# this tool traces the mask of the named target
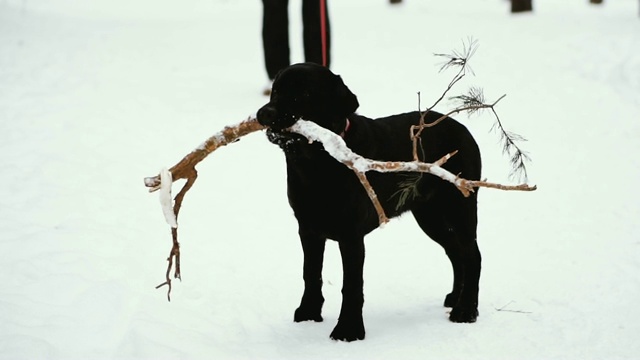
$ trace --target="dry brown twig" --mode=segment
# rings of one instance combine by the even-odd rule
[[[526,314],[531,314],[532,312],[520,310],[516,310],[506,309],[508,306],[515,302],[513,300],[508,303],[500,308],[495,308],[496,311],[501,312],[508,312]]]
[[[256,121],[255,117],[251,117],[246,120],[234,126],[228,126],[218,133],[212,136],[186,156],[179,162],[168,170],[168,180],[172,183],[177,180],[186,178],[186,182],[175,198],[172,210],[174,217],[173,221],[168,221],[172,226],[171,230],[172,236],[172,247],[169,255],[167,259],[168,263],[165,282],[157,286],[156,289],[164,286],[168,286],[167,298],[170,302],[171,286],[171,278],[170,274],[175,262],[174,278],[181,279],[180,266],[180,248],[176,223],[184,197],[195,182],[198,174],[195,168],[195,166],[212,152],[223,146],[236,141],[241,137],[265,128]],[[153,192],[159,190],[162,184],[161,174],[153,177],[148,177],[144,179],[145,186],[150,187],[149,192]],[[169,185],[169,200],[170,198],[170,183]]]
[[[432,110],[433,106],[421,114],[420,123],[417,125],[410,126],[410,137],[413,144],[413,157],[414,161],[420,161],[418,154],[418,145],[421,140],[420,136],[424,129],[435,126],[448,117],[463,112],[477,111],[483,109],[489,109],[494,110],[495,107],[507,94],[500,96],[493,104],[480,104],[460,107],[450,111],[448,113],[444,114],[437,119],[429,123],[425,123],[424,119],[427,113]]]
[[[505,129],[495,107],[506,95],[502,96],[492,103],[485,102],[483,90],[477,87],[471,87],[467,94],[449,97],[460,104],[453,110],[430,123],[425,122],[426,116],[440,103],[459,81],[460,81],[469,73],[473,74],[473,70],[469,66],[469,61],[478,49],[478,43],[474,38],[469,38],[462,42],[462,51],[455,50],[449,54],[434,54],[444,60],[440,68],[440,72],[452,68],[457,68],[458,70],[443,93],[430,107],[423,111],[420,102],[420,93],[418,93],[418,110],[422,112],[419,124],[411,127],[410,136],[413,143],[413,157],[415,162],[420,160],[418,152],[421,132],[425,129],[436,125],[451,115],[466,112],[470,115],[486,109],[490,111],[494,117],[494,124],[490,129],[498,134],[503,145],[503,154],[508,155],[512,166],[510,178],[522,179],[527,182],[527,163],[531,160],[527,152],[520,147],[519,143],[527,140],[523,137]]]
[[[477,41],[469,38],[466,44],[463,40],[463,49],[461,52],[453,51],[453,54],[433,54],[436,56],[447,59],[440,67],[440,72],[453,67],[457,67],[458,71],[441,95],[433,104],[424,111],[422,111],[420,93],[418,93],[418,110],[421,111],[421,117],[418,125],[411,126],[410,131],[410,138],[413,144],[413,158],[415,162],[420,161],[418,153],[418,144],[421,140],[421,134],[424,129],[430,127],[435,126],[449,116],[465,110],[459,109],[454,110],[444,115],[430,123],[425,123],[425,118],[428,112],[432,111],[446,96],[451,91],[455,85],[465,77],[468,71],[473,72],[468,65],[468,61],[474,54],[477,49]]]

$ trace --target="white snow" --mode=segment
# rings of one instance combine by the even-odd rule
[[[295,221],[286,199],[284,159],[279,148],[258,133],[216,152],[198,166],[199,179],[184,201],[180,216],[182,282],[174,282],[170,304],[164,291],[153,288],[164,279],[171,237],[156,200],[141,183],[161,166],[171,166],[210,135],[256,111],[267,99],[260,94],[265,81],[260,36],[261,3],[253,0],[135,0],[0,0],[0,187],[4,194],[0,216],[0,262],[6,272],[0,290],[0,359],[577,359],[634,359],[640,354],[640,230],[637,180],[640,175],[640,20],[637,0],[606,0],[602,7],[590,6],[587,1],[534,0],[535,13],[511,17],[507,0],[406,1],[394,8],[385,0],[330,0],[334,70],[359,97],[361,113],[373,117],[417,109],[417,91],[426,105],[437,99],[453,74],[437,74],[439,60],[431,54],[451,51],[470,35],[481,43],[471,65],[476,75],[466,77],[457,89],[462,94],[470,85],[483,86],[488,101],[507,93],[497,109],[507,129],[528,137],[523,147],[531,153],[530,182],[539,186],[535,193],[518,193],[481,189],[478,236],[483,256],[479,316],[477,324],[450,324],[442,302],[451,285],[451,270],[443,251],[421,233],[410,215],[395,220],[368,237],[365,271],[365,341],[346,344],[328,340],[340,309],[341,268],[336,243],[328,243],[324,272],[325,322],[296,324],[291,320],[302,293],[302,258]],[[483,150],[483,173],[490,181],[508,183],[508,159],[502,156],[488,115],[458,118],[471,129]],[[290,1],[292,60],[302,61],[300,0]]]
[[[174,228],[178,227],[176,216],[173,207],[172,187],[173,181],[171,172],[165,167],[160,172],[160,185],[159,198],[163,214],[168,225]]]
[[[291,131],[298,133],[306,137],[310,142],[317,141],[322,143],[324,148],[332,157],[341,162],[346,163],[351,163],[354,169],[362,173],[367,172],[370,168],[370,161],[355,153],[347,147],[342,137],[310,121],[299,119],[294,125],[290,127]]]

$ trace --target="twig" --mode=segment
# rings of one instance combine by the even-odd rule
[[[177,221],[184,197],[196,181],[198,174],[195,166],[212,152],[221,147],[236,141],[241,137],[265,128],[258,123],[254,116],[234,126],[227,126],[220,132],[212,136],[197,148],[186,156],[169,170],[169,177],[164,181],[174,182],[179,179],[186,179],[187,181],[174,199],[173,212],[175,216],[174,221]],[[172,226],[171,230],[172,234],[172,246],[168,259],[167,257],[168,264],[165,278],[165,282],[157,286],[156,289],[164,286],[168,286],[167,297],[169,301],[172,288],[170,273],[175,264],[174,278],[181,280],[180,263],[180,247],[178,239],[178,232],[177,225],[173,223],[165,212],[168,223]],[[152,192],[159,190],[162,184],[162,176],[158,175],[153,177],[148,177],[144,179],[145,186]],[[170,198],[171,185],[169,184],[167,190]]]
[[[410,137],[413,144],[413,153],[414,161],[419,161],[418,152],[418,144],[421,140],[420,136],[425,127],[434,126],[448,116],[446,115],[428,125],[424,122],[427,114],[431,111],[442,101],[455,85],[466,76],[467,70],[474,73],[468,66],[469,59],[474,55],[478,45],[476,40],[469,37],[468,44],[463,41],[463,49],[461,53],[454,49],[453,54],[433,54],[436,56],[448,59],[441,65],[440,72],[452,67],[460,67],[457,73],[452,79],[439,98],[429,107],[424,111],[421,110],[420,101],[420,93],[418,93],[418,104],[421,114],[419,124],[410,128],[411,133]]]
[[[168,258],[168,265],[166,273],[166,281],[155,288],[157,289],[165,285],[168,285],[168,290],[167,297],[170,302],[171,283],[170,273],[175,261],[174,278],[181,280],[180,263],[180,246],[178,240],[177,224],[176,227],[171,227],[172,237],[172,248]],[[183,186],[179,193],[175,196],[173,210],[176,219],[177,220],[181,207],[184,196],[193,185],[197,178],[197,171],[194,168],[188,176],[187,181]]]
[[[177,240],[177,228],[172,228],[173,245],[168,258],[167,257],[168,265],[166,275],[166,281],[156,286],[156,290],[166,285],[168,286],[167,297],[169,302],[171,300],[170,296],[172,288],[171,281],[170,273],[174,263],[174,258],[176,264],[174,277],[181,280],[180,269],[180,255],[179,244]]]
[[[527,184],[511,185],[504,185],[495,183],[491,183],[486,181],[471,181],[467,180],[468,185],[475,188],[481,187],[498,189],[505,191],[533,191],[537,190],[537,186],[531,186]]]
[[[449,116],[465,111],[471,114],[483,109],[490,109],[496,120],[492,128],[499,131],[500,138],[503,143],[503,154],[507,154],[510,158],[511,167],[510,178],[517,178],[526,182],[528,177],[526,163],[531,161],[529,155],[518,146],[517,141],[527,141],[523,137],[505,130],[495,108],[498,102],[507,95],[502,96],[492,104],[487,104],[484,100],[484,96],[481,88],[471,88],[468,94],[451,97],[451,99],[460,101],[462,105],[428,124],[424,122],[426,115],[440,103],[457,83],[469,72],[474,73],[468,64],[469,60],[475,53],[478,47],[477,40],[470,38],[464,43],[462,51],[455,50],[450,54],[433,54],[446,59],[440,68],[440,72],[452,67],[458,67],[458,71],[454,76],[447,87],[433,105],[422,112],[419,124],[411,127],[410,137],[413,144],[413,157],[415,162],[420,160],[418,152],[421,133],[427,127],[435,126]],[[418,92],[418,104],[420,111],[420,96]]]
[[[516,313],[531,314],[532,312],[517,310],[512,310],[506,309],[506,307],[513,303],[514,303],[514,301],[510,301],[509,303],[500,308],[495,308],[496,311],[501,312],[509,312]]]
[[[466,75],[468,69],[472,74],[473,72],[468,66],[468,61],[475,53],[478,46],[477,41],[471,38],[468,38],[468,45],[463,40],[463,49],[461,53],[454,49],[453,54],[435,54],[433,55],[449,59],[440,67],[440,73],[450,67],[459,67],[459,70],[440,97],[436,100],[434,104],[425,111],[425,113],[431,110],[444,99],[446,95],[454,86],[458,82]]]
[[[494,108],[506,95],[505,93],[492,104],[477,103],[477,104],[459,107],[444,114],[437,119],[429,123],[424,123],[424,116],[422,117],[419,125],[413,125],[410,127],[411,135],[411,139],[413,140],[414,158],[415,161],[418,161],[417,152],[417,141],[420,141],[420,136],[422,131],[426,128],[434,127],[444,120],[448,117],[462,112],[470,112],[477,111],[483,109],[491,109],[497,118],[497,114]],[[428,110],[422,115],[426,115],[427,112],[432,110]],[[498,119],[498,123],[501,125]]]
[[[524,180],[526,183],[528,176],[526,165],[526,162],[530,161],[529,155],[519,147],[516,141],[526,141],[526,139],[516,134],[506,131],[497,113],[494,108],[490,108],[496,120],[493,128],[497,127],[500,132],[500,139],[504,142],[503,149],[503,154],[507,154],[511,156],[510,161],[512,165],[512,171],[510,175],[513,179],[518,173],[520,174],[519,178]]]
[[[386,215],[382,206],[373,188],[366,177],[365,173],[355,170],[352,166],[346,165],[353,169],[354,172],[365,189],[370,199],[371,200],[378,215],[379,224],[381,225],[386,224],[389,220]]]

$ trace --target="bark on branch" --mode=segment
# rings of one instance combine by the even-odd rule
[[[171,286],[171,270],[175,267],[174,278],[181,279],[180,266],[180,247],[178,239],[177,224],[178,215],[185,195],[194,184],[198,176],[195,166],[212,152],[221,147],[236,141],[243,136],[264,129],[253,116],[234,126],[228,126],[218,133],[212,136],[186,156],[170,169],[156,176],[144,178],[145,186],[149,188],[149,192],[153,192],[162,188],[161,199],[166,220],[171,227],[172,241],[172,248],[167,259],[168,263],[165,280],[162,284],[158,285],[156,289],[166,285],[168,289],[167,296],[170,302]],[[186,182],[175,198],[171,207],[171,184],[178,179],[186,179]]]
[[[322,143],[326,151],[333,157],[354,171],[365,188],[378,213],[380,225],[386,223],[388,219],[371,186],[364,175],[367,171],[388,172],[414,172],[429,173],[453,184],[466,197],[478,187],[485,187],[506,190],[533,191],[537,187],[524,184],[513,186],[492,183],[485,181],[468,180],[457,176],[442,167],[452,156],[456,155],[457,151],[444,155],[434,163],[429,163],[417,161],[408,162],[388,161],[378,161],[365,158],[351,151],[346,145],[342,137],[309,121],[299,120],[289,129],[306,137],[311,141],[318,141]]]
[[[234,126],[227,126],[221,131],[212,136],[186,156],[169,170],[171,173],[173,181],[181,179],[189,179],[196,176],[195,166],[212,152],[223,146],[236,141],[241,137],[254,132],[266,128],[258,123],[255,117],[251,117]],[[149,192],[157,191],[160,187],[161,182],[160,175],[144,178],[145,186],[150,187]]]

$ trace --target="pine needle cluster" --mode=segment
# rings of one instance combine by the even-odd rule
[[[465,112],[469,115],[477,114],[483,110],[490,110],[495,119],[490,131],[498,134],[502,147],[502,153],[508,156],[511,165],[510,178],[522,181],[527,182],[528,178],[527,169],[527,164],[531,162],[530,155],[518,144],[528,141],[524,137],[516,133],[506,130],[495,109],[498,102],[503,99],[506,95],[502,96],[492,103],[487,102],[482,88],[478,87],[471,87],[466,94],[449,97],[455,104],[455,108],[448,115]],[[447,60],[439,66],[441,72],[450,68],[458,68],[458,72],[454,77],[452,81],[437,104],[452,87],[456,83],[468,72],[473,73],[469,65],[469,59],[476,53],[478,46],[478,42],[470,37],[466,42],[463,41],[462,51],[455,50],[450,54],[435,54],[436,56],[445,58]]]
[[[398,184],[398,190],[391,197],[398,197],[398,201],[396,205],[396,211],[400,211],[404,204],[420,196],[418,185],[424,174],[422,173],[409,173],[405,175],[405,179]]]

